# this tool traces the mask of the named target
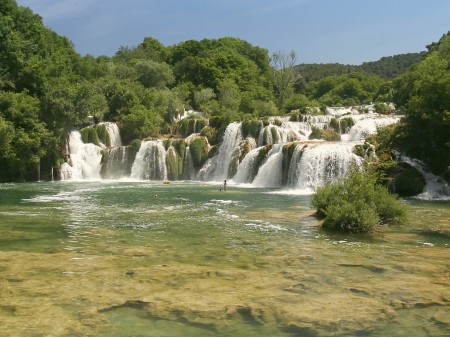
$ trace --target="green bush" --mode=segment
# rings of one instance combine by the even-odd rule
[[[322,139],[322,130],[319,128],[313,126],[312,129],[312,131],[308,138],[311,140],[314,139]]]
[[[347,178],[341,182],[318,188],[312,199],[312,205],[317,211],[318,216],[324,217],[323,226],[327,228],[345,231],[356,232],[367,232],[373,230],[382,225],[386,225],[404,222],[406,215],[406,207],[397,200],[395,196],[390,194],[386,188],[376,183],[376,175],[358,170],[355,164],[351,166],[350,172]]]
[[[257,139],[259,135],[259,133],[262,127],[262,123],[259,119],[255,118],[251,119],[252,118],[245,118],[242,122],[242,131],[244,136],[247,137],[249,136],[254,138]]]

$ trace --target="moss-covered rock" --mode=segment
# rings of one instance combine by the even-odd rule
[[[308,138],[308,139],[312,140],[313,139],[322,139],[322,134],[321,129],[316,127],[312,127],[312,131]]]
[[[389,172],[389,174],[392,178],[388,185],[388,189],[392,192],[404,197],[413,196],[422,193],[424,189],[426,182],[422,174],[418,170],[407,163],[401,162],[396,166],[392,167]]]
[[[288,143],[284,145],[283,144],[282,153],[283,157],[282,164],[282,184],[285,185],[287,184],[289,170],[293,154],[297,146],[301,142],[291,142],[293,143]]]
[[[312,127],[312,131],[308,138],[311,140],[314,139],[323,139],[327,141],[339,141],[341,140],[341,136],[335,131],[331,129],[321,129],[316,127]]]
[[[200,135],[205,137],[207,138],[210,145],[215,145],[219,143],[219,134],[217,129],[210,126],[206,126],[200,131]]]
[[[100,141],[97,133],[97,129],[93,126],[89,126],[91,127],[87,127],[80,130],[81,138],[84,144],[85,143],[92,143],[98,146],[100,146]]]
[[[260,167],[263,163],[267,157],[267,155],[272,148],[272,144],[270,144],[262,147],[259,151],[254,164],[250,173],[251,182],[254,178],[255,178],[258,172]]]
[[[200,116],[196,115],[192,115],[192,116],[183,119],[178,122],[178,134],[182,136],[182,137],[186,137],[194,133],[199,133],[208,123],[208,121]]]
[[[247,118],[242,121],[242,130],[244,137],[252,137],[256,139],[258,138],[261,128],[262,130],[263,125],[262,121],[256,118],[251,119]]]
[[[167,151],[166,154],[166,158],[167,178],[170,180],[176,180],[179,178],[179,174],[180,160],[178,156],[174,147],[170,146]]]
[[[107,147],[111,147],[112,144],[111,141],[110,135],[104,123],[102,123],[95,126],[99,141],[105,145]]]
[[[209,149],[208,140],[204,137],[198,137],[196,138],[190,142],[189,146],[190,152],[194,167],[197,169],[201,168],[208,157],[208,147]]]
[[[322,135],[322,138],[327,141],[339,141],[341,140],[341,136],[336,131],[329,129],[325,129],[321,131]]]

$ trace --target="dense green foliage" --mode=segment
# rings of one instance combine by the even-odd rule
[[[329,185],[318,189],[312,199],[312,205],[316,209],[319,216],[324,217],[323,226],[327,228],[338,230],[354,232],[367,232],[373,230],[380,226],[404,222],[406,215],[406,207],[392,195],[388,191],[385,187],[377,184],[377,179],[374,174],[360,170],[353,165],[347,178],[341,182]]]
[[[337,71],[322,71],[317,68],[293,67],[296,60],[295,53],[285,54],[278,52],[271,55],[264,49],[237,38],[227,37],[217,39],[191,40],[167,47],[154,38],[146,37],[137,47],[120,47],[114,56],[80,56],[67,38],[60,36],[43,25],[41,17],[27,8],[17,5],[16,0],[3,0],[0,5],[0,181],[35,180],[39,171],[42,179],[49,179],[53,167],[58,168],[65,159],[67,134],[74,128],[81,129],[85,141],[110,145],[103,128],[83,129],[101,121],[112,121],[118,123],[124,144],[138,147],[140,140],[165,134],[183,137],[193,132],[201,133],[212,146],[220,143],[226,127],[232,121],[243,121],[245,134],[255,137],[261,128],[261,119],[266,126],[270,117],[296,110],[291,119],[301,119],[301,114],[323,111],[325,105],[353,105],[374,101],[388,101],[393,99],[407,111],[408,116],[402,124],[396,139],[410,154],[424,159],[438,172],[443,172],[448,166],[448,139],[445,135],[448,130],[448,43],[444,41],[430,45],[426,58],[406,73],[391,81],[383,80],[394,63],[400,72],[418,60],[418,56],[384,58],[376,65],[369,63],[358,66],[333,66]],[[175,118],[189,108],[203,112],[202,116],[177,122]],[[204,152],[198,152],[198,161],[204,161]],[[276,128],[269,131],[276,138]],[[379,105],[380,111],[386,107]]]
[[[354,72],[365,72],[369,74],[376,75],[385,79],[392,79],[404,72],[413,65],[419,62],[424,56],[426,52],[421,52],[419,53],[410,53],[384,57],[377,61],[365,62],[359,66],[353,65],[347,65],[335,63],[323,64],[299,64],[295,66],[295,71],[300,75],[302,80],[298,84],[299,86],[303,82],[320,81],[320,80],[330,76],[342,75]]]
[[[422,160],[431,168],[433,172],[444,177],[450,182],[450,46],[450,34],[446,33],[438,43],[430,45],[428,53],[424,60],[394,80],[394,102],[405,111],[406,115],[396,129],[392,136],[392,142],[395,147],[402,150],[411,156]]]

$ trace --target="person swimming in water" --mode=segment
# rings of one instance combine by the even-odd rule
[[[226,191],[227,189],[227,182],[225,179],[223,185],[223,190]]]

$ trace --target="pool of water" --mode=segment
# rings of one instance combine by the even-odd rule
[[[190,182],[101,182],[60,182],[16,184],[0,184],[0,336],[343,336],[450,336],[450,202],[405,201],[411,211],[407,224],[383,229],[373,234],[342,234],[324,231],[310,206],[310,196],[279,194],[267,189],[230,187],[225,193],[219,185]]]

